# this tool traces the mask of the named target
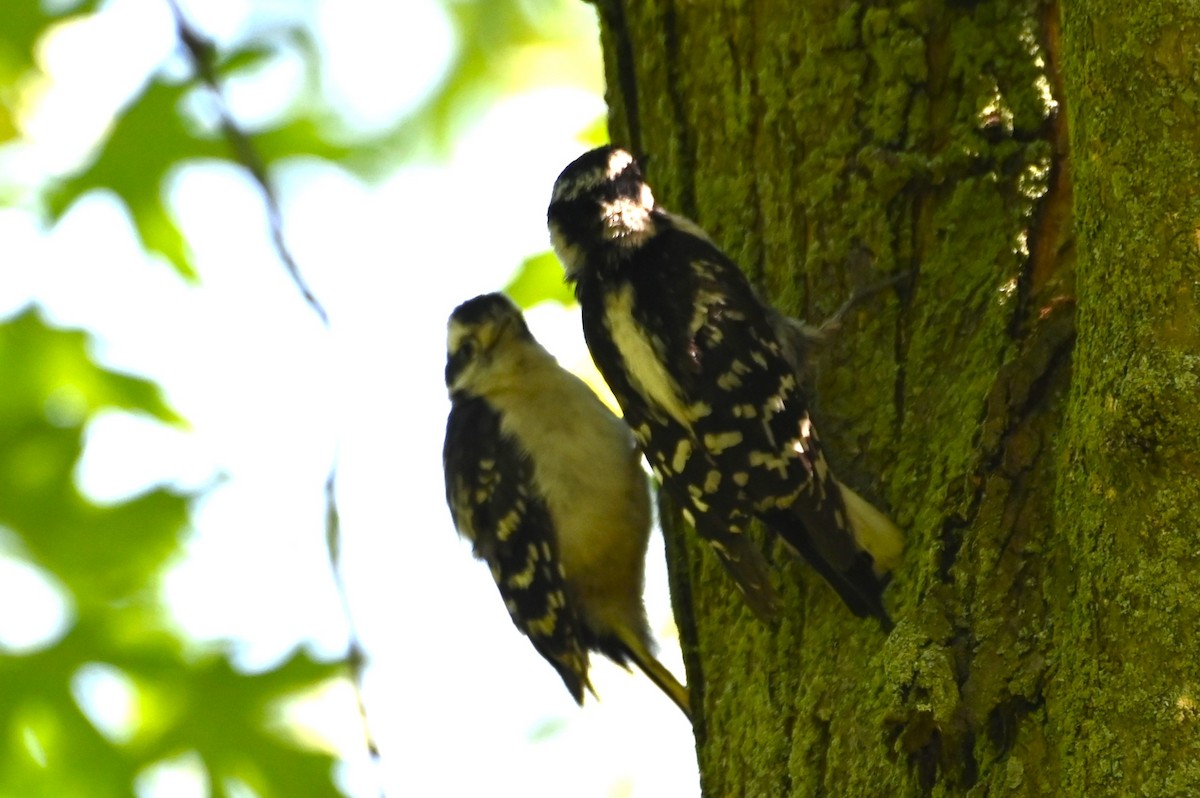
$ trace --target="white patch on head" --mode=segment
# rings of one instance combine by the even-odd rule
[[[664,367],[656,347],[645,331],[633,318],[633,288],[625,284],[620,290],[605,297],[605,319],[613,341],[625,364],[631,385],[653,406],[661,412],[673,418],[690,431],[691,419],[687,408],[682,401],[678,387]]]
[[[617,149],[611,152],[607,164],[585,173],[560,177],[553,189],[551,203],[576,199],[593,191],[598,187],[616,180],[628,166],[634,162],[633,156],[625,150]]]
[[[627,197],[620,197],[609,202],[600,202],[600,208],[604,221],[602,233],[605,240],[614,242],[631,248],[640,246],[655,233],[654,223],[649,211],[653,208],[652,196],[648,207],[642,201]]]
[[[655,202],[653,194],[648,184],[642,182],[639,194],[639,200],[641,204],[647,211],[655,209]]]
[[[614,149],[610,154],[608,165],[608,169],[607,176],[609,180],[616,179],[624,170],[624,169],[634,161],[633,156],[628,152],[622,149]]]

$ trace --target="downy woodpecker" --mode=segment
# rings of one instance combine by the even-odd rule
[[[582,705],[584,688],[594,693],[588,678],[589,651],[598,651],[623,666],[632,661],[690,717],[688,692],[652,654],[653,645],[642,599],[644,564],[651,524],[648,480],[631,433],[582,380],[567,371],[534,339],[519,309],[503,294],[487,294],[462,303],[449,317],[446,380],[451,402],[443,455],[447,501],[458,533],[472,542],[475,557],[487,562],[514,624],[557,671],[573,697]]]
[[[881,599],[887,573],[897,565],[904,547],[899,529],[882,513],[836,479],[829,468],[805,395],[805,343],[790,323],[758,297],[742,272],[694,222],[659,208],[633,156],[612,146],[591,150],[567,166],[556,181],[548,213],[551,240],[582,307],[584,334],[594,361],[616,397],[656,476],[700,536],[710,542],[757,614],[768,620],[777,612],[777,600],[760,550],[744,536],[750,519],[755,517],[813,565],[856,615],[878,617],[885,627],[891,625]]]

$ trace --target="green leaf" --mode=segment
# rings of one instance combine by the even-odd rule
[[[114,408],[146,414],[169,423],[181,423],[152,382],[100,368],[89,359],[87,337],[81,332],[56,329],[45,324],[36,311],[30,310],[0,325],[0,374],[5,374],[5,390],[0,393],[0,483],[6,486],[6,500],[0,503],[0,523],[23,535],[25,551],[69,585],[77,600],[101,602],[116,600],[140,589],[179,550],[179,539],[187,519],[187,498],[160,489],[111,507],[96,507],[85,500],[74,485],[73,472],[81,454],[83,430],[88,418],[103,409]]]
[[[362,171],[380,171],[380,165],[407,159],[415,153],[449,156],[455,135],[467,127],[499,95],[514,94],[534,86],[559,85],[591,86],[595,75],[590,66],[578,67],[583,61],[577,57],[581,47],[595,47],[596,32],[580,26],[571,5],[553,0],[455,0],[444,4],[456,32],[457,49],[438,87],[421,106],[392,129],[379,134],[364,145],[372,149],[371,160]]]
[[[554,301],[569,307],[575,304],[575,296],[569,285],[564,281],[563,269],[554,252],[545,252],[526,259],[518,269],[516,274],[503,290],[519,307],[529,308],[543,301]]]
[[[235,76],[238,72],[251,71],[265,65],[278,54],[278,48],[270,42],[259,40],[249,42],[224,56],[217,67],[217,73],[223,78]]]
[[[11,85],[12,80],[22,77],[24,73],[36,68],[34,54],[38,41],[53,23],[62,21],[91,12],[98,4],[98,0],[86,0],[64,13],[47,12],[41,0],[19,0],[5,3],[3,14],[3,22],[0,26],[0,85]]]
[[[189,160],[211,158],[239,163],[224,136],[201,131],[181,113],[182,100],[194,90],[196,84],[169,83],[159,77],[148,84],[144,91],[123,110],[90,166],[58,183],[48,192],[47,203],[52,219],[57,221],[76,200],[92,190],[110,190],[127,206],[144,249],[163,255],[185,279],[197,279],[189,248],[168,210],[164,196],[164,183],[173,170]],[[332,142],[326,131],[327,121],[312,115],[300,115],[247,137],[265,167],[285,158],[304,155],[339,161],[347,159],[352,149]],[[253,43],[229,56],[220,68],[223,72],[255,65],[267,57],[266,44]]]
[[[268,165],[287,158],[302,156],[310,156],[338,162],[344,161],[355,153],[355,149],[334,142],[329,139],[324,127],[318,119],[310,116],[301,116],[268,130],[255,134],[252,140],[264,163]]]
[[[160,675],[155,689],[172,697],[177,707],[174,722],[164,728],[156,740],[147,744],[147,752],[159,759],[181,750],[195,749],[205,762],[214,785],[228,779],[241,780],[262,796],[338,796],[330,781],[334,759],[328,754],[301,749],[293,740],[271,729],[277,703],[345,672],[343,664],[318,662],[305,653],[297,653],[277,669],[258,674],[243,674],[234,669],[225,657],[211,657],[188,670],[178,669]]]
[[[50,192],[47,198],[52,217],[56,222],[71,204],[89,191],[103,188],[115,192],[129,209],[142,244],[147,250],[164,255],[184,277],[194,280],[197,276],[190,262],[186,243],[168,213],[163,200],[163,182],[171,170],[189,158],[224,156],[227,150],[222,141],[197,136],[185,122],[179,111],[180,101],[189,90],[188,86],[155,80],[124,110],[92,164],[81,172],[63,181]]]
[[[33,0],[9,0],[4,6],[0,19],[0,144],[15,138],[17,133],[15,122],[18,112],[19,93],[13,89],[28,74],[36,69],[34,54],[38,41],[53,23],[79,15],[90,10],[97,4],[96,0],[88,0],[66,14],[47,13],[43,8],[43,3]]]
[[[165,620],[155,589],[165,566],[178,552],[193,497],[158,488],[114,506],[98,507],[84,500],[72,481],[88,420],[103,408],[116,407],[174,422],[178,420],[151,383],[99,367],[88,357],[89,341],[83,333],[49,327],[34,310],[0,323],[0,371],[5,381],[0,396],[0,525],[16,538],[7,555],[26,558],[46,570],[69,596],[72,613],[65,636],[28,655],[0,657],[0,796],[126,798],[136,777],[150,765],[192,750],[200,755],[218,795],[233,781],[243,782],[262,796],[335,796],[332,755],[312,751],[277,729],[276,708],[283,699],[308,691],[345,671],[343,663],[325,663],[299,652],[276,669],[248,675],[235,669],[225,651],[191,652]],[[125,675],[137,690],[134,734],[127,742],[110,740],[93,725],[78,703],[72,684],[83,665],[102,663]]]
[[[60,425],[74,416],[76,421],[103,409],[116,409],[144,413],[168,424],[183,425],[183,421],[167,404],[158,386],[147,380],[98,367],[89,356],[90,338],[81,331],[56,328],[47,324],[36,309],[31,308],[0,324],[0,374],[5,375],[4,391],[0,391],[0,430],[23,421],[53,417]]]
[[[590,149],[596,148],[610,143],[610,138],[608,128],[608,119],[607,114],[601,114],[593,123],[582,130],[577,137],[581,144]]]

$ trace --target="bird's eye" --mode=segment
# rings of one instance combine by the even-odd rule
[[[465,361],[473,359],[477,352],[477,342],[473,339],[466,339],[460,345],[457,354],[458,359]]]

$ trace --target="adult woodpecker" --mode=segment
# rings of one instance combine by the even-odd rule
[[[742,272],[695,223],[658,207],[635,159],[627,151],[609,146],[589,151],[567,166],[556,180],[548,213],[551,240],[582,307],[584,334],[594,361],[613,392],[657,476],[686,519],[710,542],[757,614],[769,620],[778,606],[761,552],[744,535],[750,518],[757,518],[811,564],[858,616],[873,616],[890,625],[881,597],[887,574],[900,560],[904,542],[897,527],[883,514],[835,478],[827,462],[805,395],[805,344],[793,325],[759,298]]]

